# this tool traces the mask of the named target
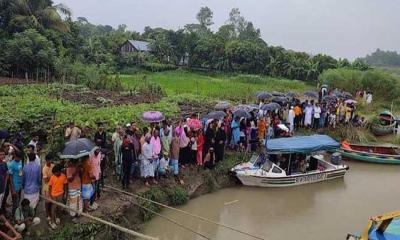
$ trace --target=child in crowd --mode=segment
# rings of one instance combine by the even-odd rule
[[[49,190],[52,201],[53,200],[59,203],[63,204],[63,200],[66,199],[67,187],[67,179],[64,173],[60,172],[62,171],[62,167],[61,165],[57,165],[53,168],[52,172],[53,174],[50,179],[49,184]],[[57,211],[58,207],[56,204],[52,204],[51,212],[51,216],[50,227],[55,230],[60,223],[60,218],[57,217]]]
[[[166,177],[168,176],[170,171],[169,168],[169,160],[168,155],[164,155],[160,160],[159,173],[160,177]]]

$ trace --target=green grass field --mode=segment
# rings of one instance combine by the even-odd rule
[[[137,85],[145,81],[153,82],[159,84],[169,96],[183,93],[197,95],[210,98],[223,100],[223,99],[236,101],[241,100],[248,100],[254,98],[256,92],[263,91],[274,91],[287,92],[292,91],[301,93],[305,91],[315,89],[315,86],[296,80],[280,79],[254,75],[238,75],[234,76],[220,75],[215,75],[211,76],[197,73],[180,70],[163,72],[153,73],[140,73],[133,75],[120,75],[125,89],[132,89]]]

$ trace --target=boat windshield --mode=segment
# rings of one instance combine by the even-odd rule
[[[263,164],[261,168],[262,168],[262,170],[269,172],[273,165],[273,164],[270,160],[266,160],[264,164]]]

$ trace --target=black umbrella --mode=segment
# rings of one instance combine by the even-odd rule
[[[288,92],[288,94],[287,92],[285,96],[288,97],[292,98],[297,97],[298,97],[298,94],[293,92]]]
[[[231,104],[229,102],[225,101],[220,101],[222,102],[218,102],[215,106],[214,108],[217,110],[223,110],[227,109],[231,107]]]
[[[318,98],[318,94],[316,92],[310,91],[306,91],[305,93],[304,91],[304,96],[311,98]]]
[[[336,102],[337,100],[338,99],[334,96],[326,95],[328,96],[324,96],[323,100],[327,101],[328,102]]]
[[[255,109],[249,105],[240,104],[240,105],[235,106],[233,109],[233,111],[242,110],[246,110],[244,111],[249,112]],[[257,107],[258,109],[258,106]]]
[[[280,92],[274,91],[272,93],[273,96],[278,97],[284,97],[285,95],[285,94]]]
[[[272,102],[278,103],[282,105],[286,104],[288,101],[289,100],[285,97],[277,97],[273,99],[272,98]]]
[[[334,90],[333,93],[333,95],[339,98],[342,98],[343,96],[341,92],[337,90]]]
[[[348,92],[342,92],[342,96],[347,99],[349,99],[353,98],[352,94]]]
[[[273,102],[271,103],[269,103],[264,105],[259,109],[266,111],[273,111],[281,108],[280,104]]]
[[[8,131],[3,129],[1,130],[0,131],[0,139],[8,139],[10,135]]]
[[[273,97],[273,95],[267,92],[260,92],[256,94],[256,96],[257,98],[262,100],[264,99],[268,99]]]
[[[233,114],[235,117],[239,117],[250,118],[251,116],[246,110],[242,109],[240,109],[236,110]]]
[[[222,111],[215,111],[208,113],[205,117],[209,119],[223,119],[226,115],[226,113]]]
[[[70,141],[65,144],[65,147],[60,156],[60,158],[65,159],[77,159],[82,157],[87,156],[92,152],[95,147],[94,143],[90,140],[86,138],[78,138],[80,139],[72,140]]]

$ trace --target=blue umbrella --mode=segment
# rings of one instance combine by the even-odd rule
[[[88,156],[93,150],[95,147],[94,143],[90,140],[86,138],[78,138],[80,139],[72,140],[70,141],[65,144],[65,148],[64,149],[60,155],[60,158],[65,159],[78,159],[82,157]]]
[[[260,109],[266,111],[273,111],[281,108],[280,104],[273,102],[271,103],[269,103],[262,106],[261,107]]]

